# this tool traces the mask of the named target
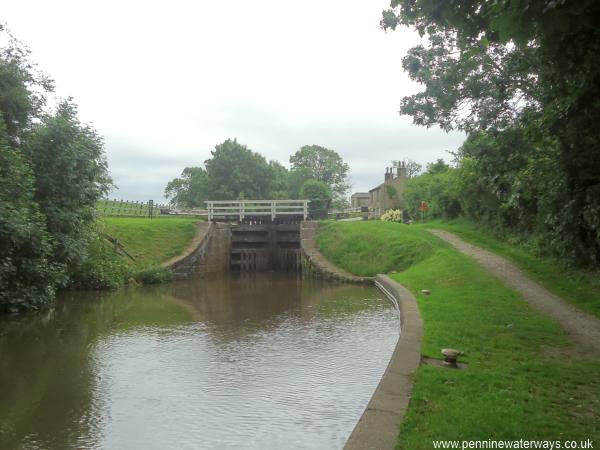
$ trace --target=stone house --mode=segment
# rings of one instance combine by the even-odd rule
[[[367,192],[363,193],[354,193],[351,197],[351,207],[354,208],[359,208],[365,206],[369,207],[370,198],[370,194]]]
[[[403,162],[394,163],[394,167],[387,167],[383,183],[374,188],[369,191],[369,213],[370,217],[379,218],[386,210],[393,209],[397,209],[403,207],[403,196],[404,188],[407,177],[407,171]]]

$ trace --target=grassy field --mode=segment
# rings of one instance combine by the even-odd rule
[[[500,240],[482,230],[477,228],[471,223],[463,221],[455,221],[451,222],[432,222],[415,226],[419,227],[443,229],[455,233],[464,240],[489,250],[510,260],[524,271],[531,278],[544,285],[547,289],[586,311],[600,317],[600,272],[593,273],[566,267],[557,260],[548,258],[540,258],[527,249],[517,245]]]
[[[136,262],[126,259],[135,270],[140,270],[155,266],[181,253],[195,235],[198,219],[169,217],[158,217],[153,219],[143,218],[106,217],[99,220],[100,227],[107,234],[117,239],[134,258]]]
[[[124,216],[145,217],[149,217],[150,209],[147,202],[139,202],[116,200],[104,199],[97,202],[96,207],[96,212],[101,215],[106,216]],[[152,214],[154,217],[161,215],[161,208],[166,208],[166,206],[164,205],[155,204],[152,209]]]
[[[441,347],[455,347],[467,353],[461,360],[469,364],[466,370],[451,370],[423,364],[417,371],[414,390],[407,415],[402,425],[397,449],[433,449],[432,440],[518,439],[571,440],[591,439],[600,443],[600,361],[581,359],[576,356],[560,327],[550,319],[535,312],[513,291],[474,262],[420,227],[374,221],[326,223],[318,239],[322,253],[347,270],[366,275],[384,270],[415,293],[425,325],[422,354],[439,359]],[[431,295],[425,296],[419,292],[423,289],[431,290]],[[396,252],[405,252],[407,256],[398,256]]]

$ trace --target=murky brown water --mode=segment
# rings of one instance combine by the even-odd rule
[[[370,398],[386,366],[398,336],[398,317],[390,304],[375,288],[327,284],[313,280],[301,280],[292,275],[270,273],[229,279],[188,281],[111,293],[71,293],[60,299],[54,311],[35,317],[2,318],[0,322],[0,449],[158,449],[341,449]]]

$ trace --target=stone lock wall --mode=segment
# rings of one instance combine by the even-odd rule
[[[229,271],[229,265],[231,242],[231,230],[228,224],[202,222],[198,226],[199,228],[197,236],[183,254],[162,265],[172,270],[176,279],[187,278],[193,274],[203,276],[213,273],[223,273]]]
[[[241,225],[213,222],[201,222],[198,226],[198,233],[183,254],[164,264],[162,266],[171,269],[177,279],[186,278],[190,276],[204,276],[208,274],[225,273],[231,270],[249,271],[278,270],[295,271],[300,269],[299,224],[267,224]]]

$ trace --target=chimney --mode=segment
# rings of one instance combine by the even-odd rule
[[[386,171],[384,180],[385,182],[389,181],[393,179],[393,172],[391,168],[387,168],[386,166]]]
[[[407,176],[407,169],[404,161],[402,161],[398,167],[397,169],[397,173],[398,177],[406,178]]]

